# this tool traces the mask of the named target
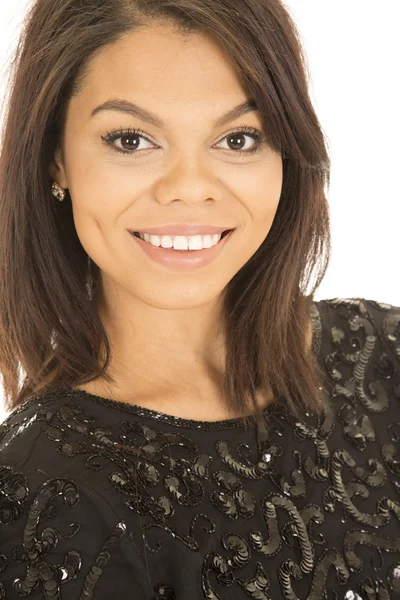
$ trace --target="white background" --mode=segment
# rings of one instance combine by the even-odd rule
[[[316,295],[316,300],[337,297],[363,297],[400,306],[400,287],[398,279],[400,197],[398,174],[400,163],[400,68],[400,37],[398,33],[400,6],[399,0],[381,0],[379,4],[372,0],[285,0],[287,5],[297,23],[305,49],[311,75],[310,90],[315,108],[327,137],[332,161],[331,187],[328,193],[332,228],[332,258],[326,276]],[[0,3],[0,100],[4,96],[5,77],[9,57],[19,31],[20,23],[28,5],[26,0]],[[5,416],[0,410],[0,420]]]

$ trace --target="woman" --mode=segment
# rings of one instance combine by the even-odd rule
[[[279,0],[38,0],[29,11],[14,63],[0,158],[0,304],[0,364],[8,414],[0,430],[0,509],[1,598],[19,597],[108,600],[111,596],[139,600],[383,598],[400,591],[400,515],[396,420],[400,394],[399,341],[400,307],[361,298],[312,300],[328,266],[330,251],[329,213],[324,184],[329,184],[330,162],[321,128],[308,94],[304,57],[294,22]],[[310,294],[305,293],[313,267],[318,276]]]

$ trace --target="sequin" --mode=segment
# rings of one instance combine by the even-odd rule
[[[12,412],[0,426],[0,600],[28,597],[68,600],[104,600],[114,596],[142,600],[331,600],[388,600],[400,595],[400,307],[359,298],[337,298],[313,303],[313,350],[325,372],[328,385],[319,388],[325,407],[323,415],[306,414],[297,420],[270,404],[264,412],[265,421],[245,429],[240,419],[206,422],[184,419],[69,388],[33,398]]]

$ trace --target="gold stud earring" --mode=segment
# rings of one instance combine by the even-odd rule
[[[56,182],[55,181],[52,185],[52,193],[54,197],[55,197],[61,202],[65,199],[66,193],[64,189]]]

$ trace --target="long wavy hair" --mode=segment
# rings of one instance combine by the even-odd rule
[[[269,133],[270,146],[283,155],[283,187],[277,212],[269,233],[258,250],[229,283],[224,292],[224,322],[226,326],[226,368],[222,392],[233,412],[251,410],[250,419],[262,418],[256,402],[256,390],[272,390],[276,401],[298,417],[301,410],[319,412],[323,409],[319,387],[324,384],[324,374],[313,352],[304,344],[314,296],[327,270],[331,252],[330,222],[326,191],[330,184],[330,160],[326,139],[309,96],[309,71],[299,32],[286,6],[279,0],[92,0],[37,0],[27,12],[15,52],[11,56],[1,135],[0,174],[0,362],[6,411],[12,410],[30,398],[99,378],[114,383],[108,371],[111,349],[95,300],[101,273],[79,241],[74,224],[70,196],[61,204],[52,196],[49,166],[56,150],[62,147],[68,100],[80,93],[90,61],[102,48],[141,26],[170,22],[186,37],[201,31],[216,37],[225,49],[241,81],[254,100]]]

